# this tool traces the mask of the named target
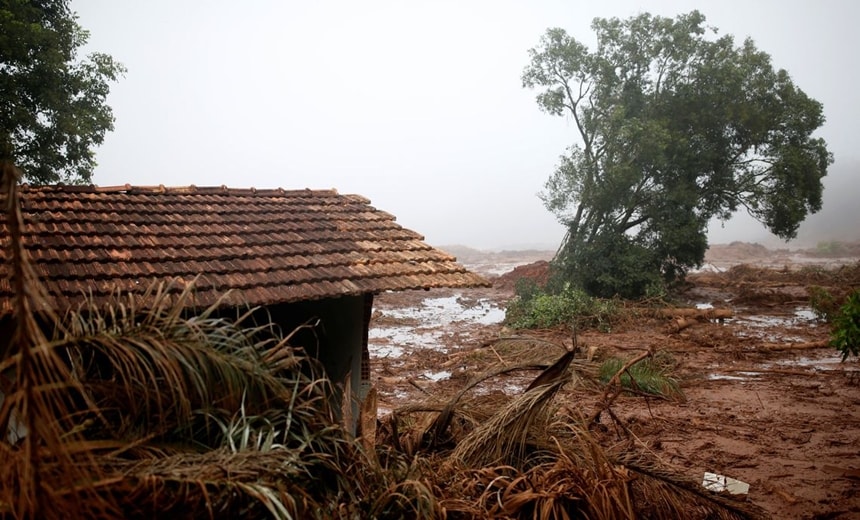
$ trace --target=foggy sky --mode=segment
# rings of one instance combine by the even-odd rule
[[[302,189],[336,188],[340,193],[359,193],[434,245],[463,244],[479,248],[556,247],[565,232],[536,196],[561,156],[577,137],[571,121],[539,112],[534,92],[521,88],[520,76],[528,61],[528,53],[548,27],[561,27],[589,46],[595,41],[589,24],[594,17],[629,17],[644,11],[670,17],[699,8],[720,34],[733,34],[739,44],[747,35],[772,56],[774,68],[785,68],[803,91],[823,103],[827,121],[818,134],[826,139],[837,160],[825,182],[825,208],[812,224],[829,231],[829,216],[858,223],[860,213],[846,195],[857,192],[860,155],[856,148],[860,103],[857,95],[860,4],[851,0],[634,1],[378,0],[301,2],[297,1],[72,0],[80,24],[92,34],[87,50],[109,53],[129,68],[125,78],[114,84],[108,102],[113,108],[117,126],[98,150],[94,182],[99,185],[183,185]],[[710,233],[711,242],[746,240],[768,242],[769,233],[747,217],[722,226],[715,222]],[[803,226],[800,238],[810,240]]]

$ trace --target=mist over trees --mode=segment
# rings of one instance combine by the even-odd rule
[[[27,1],[1,0],[0,5],[0,123],[0,163],[14,163],[22,172],[25,180],[38,184],[50,184],[60,182],[79,184],[89,183],[96,163],[93,148],[101,144],[107,131],[112,130],[114,120],[111,108],[106,103],[110,83],[124,73],[124,67],[107,54],[93,53],[84,60],[78,60],[78,50],[87,43],[89,33],[77,25],[77,16],[69,9],[69,0],[49,0]]]
[[[726,220],[741,207],[778,236],[791,240],[806,216],[822,208],[822,180],[833,160],[825,142],[811,134],[824,123],[822,105],[799,89],[785,70],[774,70],[769,55],[757,49],[751,39],[737,46],[732,36],[717,36],[717,30],[706,27],[704,15],[695,11],[673,19],[643,14],[625,20],[596,18],[592,25],[598,40],[593,51],[561,29],[548,29],[537,47],[529,50],[531,61],[522,75],[523,87],[538,89],[537,103],[545,113],[572,118],[578,137],[547,182],[541,199],[568,230],[554,263],[559,275],[594,295],[638,297],[679,278],[703,261],[707,245],[707,224],[713,218]]]

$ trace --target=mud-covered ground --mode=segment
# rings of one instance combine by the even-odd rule
[[[829,257],[784,251],[775,252],[750,244],[711,247],[704,271],[689,276],[689,285],[673,303],[690,308],[711,306],[731,312],[731,317],[721,320],[702,320],[678,330],[678,319],[646,310],[613,325],[609,332],[583,331],[576,338],[581,352],[592,352],[592,361],[580,361],[580,384],[572,383],[560,398],[565,412],[589,416],[597,410],[601,391],[593,382],[596,367],[608,357],[630,358],[651,348],[671,365],[671,372],[678,379],[685,398],[668,400],[630,396],[621,397],[611,406],[620,424],[604,413],[596,432],[606,444],[633,442],[648,449],[675,473],[700,480],[706,471],[721,474],[750,484],[747,498],[777,518],[860,518],[860,364],[855,357],[843,363],[838,353],[827,345],[830,327],[816,318],[809,306],[808,286],[821,286],[838,295],[859,284],[857,256]],[[540,252],[529,252],[518,260],[515,252],[482,259],[473,253],[464,263],[497,281],[492,289],[426,291],[384,294],[376,299],[370,339],[374,382],[379,390],[379,414],[419,402],[442,402],[496,362],[515,363],[518,357],[544,352],[549,359],[572,347],[571,330],[511,331],[502,326],[505,303],[513,296],[511,275],[494,278],[515,265],[540,260]],[[520,372],[491,379],[472,390],[477,393],[519,393],[538,372]],[[539,264],[519,271],[538,277],[543,267]]]

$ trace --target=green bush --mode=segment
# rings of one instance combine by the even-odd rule
[[[515,284],[515,295],[522,300],[529,301],[544,291],[544,289],[534,280],[530,278],[519,278]]]
[[[522,294],[518,289],[518,294],[508,305],[505,324],[518,329],[548,328],[567,323],[573,324],[580,328],[596,328],[606,331],[611,327],[612,320],[619,313],[616,301],[590,297],[583,291],[567,285],[554,295],[532,287],[524,287]]]
[[[857,356],[860,355],[860,290],[854,290],[848,297],[845,303],[839,310],[832,322],[833,326],[831,334],[831,345],[842,353],[842,360],[845,361],[849,355]]]
[[[835,297],[825,288],[818,286],[810,286],[806,289],[809,295],[809,303],[812,310],[816,317],[830,323],[837,314],[839,310],[839,304]]]

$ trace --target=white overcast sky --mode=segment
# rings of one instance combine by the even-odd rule
[[[561,27],[590,46],[593,17],[629,17],[644,11],[669,17],[698,8],[721,33],[753,38],[759,48],[771,54],[775,68],[786,68],[800,88],[824,104],[827,123],[820,131],[837,158],[826,183],[824,218],[832,198],[834,207],[860,195],[857,148],[860,3],[852,0],[572,1],[552,0],[323,1],[249,0],[72,0],[80,24],[91,33],[88,49],[111,54],[128,68],[127,76],[114,85],[108,101],[116,117],[115,128],[98,152],[94,182],[99,185],[225,185],[233,187],[335,188],[342,193],[360,193],[435,245],[462,244],[480,248],[556,247],[565,232],[536,196],[563,152],[576,139],[570,121],[539,112],[533,92],[521,88],[520,75],[528,60],[527,53],[548,27]],[[738,219],[727,226],[712,225],[711,241],[765,240],[769,234],[749,219]],[[849,231],[860,227],[854,201]]]

